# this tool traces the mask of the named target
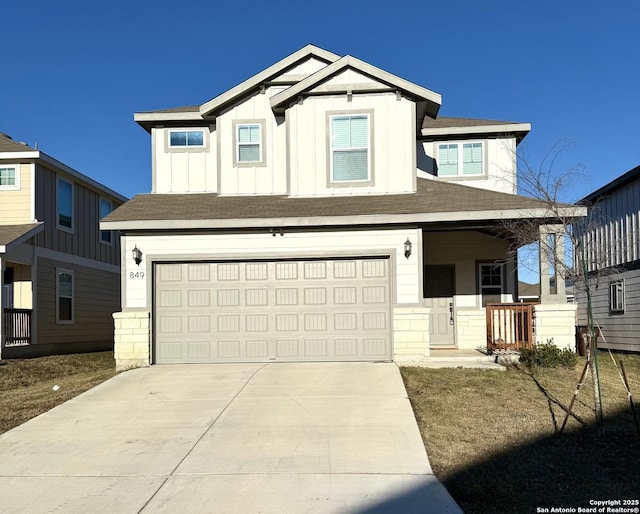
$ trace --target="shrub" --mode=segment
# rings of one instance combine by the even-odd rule
[[[544,344],[537,345],[532,349],[525,349],[521,351],[520,362],[530,368],[540,367],[549,368],[563,367],[572,369],[577,364],[577,354],[567,348],[560,349],[551,340]]]

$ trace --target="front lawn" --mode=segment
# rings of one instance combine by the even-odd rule
[[[30,359],[0,360],[0,433],[7,431],[44,412],[70,399],[115,375],[115,363],[112,351],[91,353],[43,357]]]
[[[594,426],[593,389],[589,379],[582,388],[563,434],[558,433],[585,362],[581,358],[575,369],[541,369],[531,372],[519,367],[508,368],[506,372],[483,370],[455,369],[400,368],[434,472],[466,513],[529,513],[545,507],[589,507],[589,500],[639,499],[640,495],[640,441],[630,408],[629,399],[614,365],[607,352],[600,352],[599,359],[605,422],[605,435]],[[640,417],[640,356],[615,355],[623,360],[637,412]]]

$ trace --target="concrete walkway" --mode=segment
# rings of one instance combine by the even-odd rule
[[[363,513],[458,513],[462,512],[432,473],[397,366],[390,363],[323,363],[317,364],[219,365],[165,365],[125,372],[78,397],[0,436],[0,471],[1,509],[3,513],[49,512],[72,513],[312,513],[354,512]]]

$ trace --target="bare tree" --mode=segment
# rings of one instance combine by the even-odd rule
[[[590,205],[586,218],[583,214],[585,205],[576,205],[577,198],[570,198],[575,191],[575,184],[585,179],[583,166],[577,165],[557,171],[560,155],[572,145],[570,141],[562,141],[555,144],[544,157],[539,166],[533,166],[524,152],[518,156],[518,194],[537,199],[546,212],[546,217],[532,215],[522,219],[505,221],[505,228],[512,240],[511,250],[514,257],[520,251],[521,261],[538,262],[530,255],[535,253],[538,258],[549,264],[548,276],[540,276],[541,287],[544,280],[553,281],[555,276],[557,286],[560,277],[574,285],[574,289],[582,290],[586,296],[586,305],[580,306],[586,319],[587,349],[587,364],[593,385],[594,407],[597,422],[603,431],[603,417],[594,322],[592,310],[592,295],[602,278],[618,271],[611,264],[610,249],[592,240],[593,226],[598,223],[597,205]],[[548,233],[541,231],[541,225],[553,225],[553,230]],[[559,253],[558,247],[566,250]]]

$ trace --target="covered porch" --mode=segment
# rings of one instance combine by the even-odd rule
[[[423,303],[429,318],[429,356],[443,355],[443,351],[463,352],[479,350],[490,353],[508,353],[526,348],[532,348],[535,344],[551,342],[562,347],[574,347],[575,305],[567,304],[563,273],[556,273],[557,261],[565,255],[563,226],[556,224],[544,224],[541,219],[537,228],[539,237],[538,256],[541,288],[540,301],[536,304],[520,302],[518,297],[517,238],[508,228],[508,224],[501,221],[455,227],[437,227],[426,225],[422,227]]]
[[[31,345],[34,339],[33,329],[34,323],[34,264],[33,246],[25,243],[41,230],[44,225],[40,223],[19,225],[0,225],[0,338],[1,348],[7,348]]]

